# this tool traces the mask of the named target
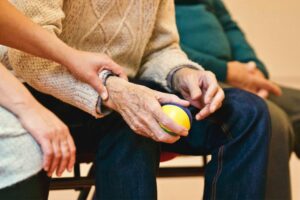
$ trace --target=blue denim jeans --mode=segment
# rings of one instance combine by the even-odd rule
[[[205,174],[205,186],[204,199],[252,199],[264,199],[265,193],[268,147],[270,136],[270,122],[269,115],[266,105],[260,98],[237,89],[225,89],[226,96],[222,108],[205,120],[199,121],[194,121],[189,136],[182,138],[174,144],[162,144],[135,134],[127,125],[119,114],[115,113],[101,119],[96,119],[81,111],[69,105],[63,103],[49,96],[40,93],[29,87],[31,91],[38,100],[56,114],[69,126],[77,147],[78,152],[96,152],[95,164],[96,168],[96,199],[157,199],[156,180],[156,173],[159,166],[159,156],[161,150],[190,155],[212,155],[212,159],[208,165]],[[192,114],[198,110],[191,107]]]

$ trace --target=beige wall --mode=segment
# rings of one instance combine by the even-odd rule
[[[249,40],[255,48],[258,54],[266,64],[271,73],[272,79],[283,83],[288,82],[288,85],[293,85],[300,88],[300,18],[300,0],[287,0],[289,1],[276,0],[224,0],[232,13],[234,18],[244,30]]]
[[[271,78],[280,83],[295,87],[300,89],[300,11],[300,0],[287,0],[289,1],[275,0],[224,0],[226,3],[234,18],[243,29],[252,45],[254,46],[259,56],[265,63],[271,73]],[[300,192],[299,188],[300,184],[300,160],[293,156],[290,163],[293,199],[300,199]]]

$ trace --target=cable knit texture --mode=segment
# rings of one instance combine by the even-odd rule
[[[16,0],[16,6],[37,23],[54,34],[69,45],[81,50],[104,53],[108,55],[125,69],[129,77],[154,81],[162,85],[167,88],[167,83],[166,78],[168,74],[174,67],[187,65],[196,67],[202,69],[199,65],[187,59],[187,57],[180,49],[178,43],[179,39],[175,22],[174,8],[173,1],[169,0],[92,0],[33,0],[29,1],[25,0]],[[41,91],[52,95],[63,101],[73,105],[97,117],[101,117],[95,110],[98,96],[97,92],[87,85],[77,80],[62,66],[56,63],[29,55],[19,51],[11,49],[9,53],[10,62],[16,73],[31,85]]]
[[[8,57],[7,50],[8,50],[6,46],[4,46],[0,45],[0,63],[2,63],[7,69],[11,70],[11,66],[10,66]]]

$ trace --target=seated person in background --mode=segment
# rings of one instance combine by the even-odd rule
[[[269,167],[268,174],[267,197],[271,199],[290,199],[289,167],[288,163],[290,154],[292,147],[293,127],[296,135],[296,154],[300,157],[300,143],[299,139],[300,129],[300,108],[299,104],[300,100],[300,91],[294,89],[283,87],[279,87],[273,83],[268,78],[268,72],[261,60],[258,58],[239,27],[232,19],[229,13],[221,0],[176,0],[176,17],[177,25],[180,36],[182,49],[186,52],[190,59],[202,65],[207,69],[215,73],[219,81],[231,85],[229,86],[240,88],[258,95],[265,99],[268,104],[271,116],[272,124],[272,137],[270,151]]]
[[[32,1],[16,0],[16,6],[37,23],[71,46],[76,46],[78,49],[104,53],[120,64],[131,78],[137,81],[151,83],[153,88],[160,88],[162,92],[106,74],[100,74],[109,92],[109,100],[102,100],[92,87],[79,81],[60,64],[33,56],[13,49],[9,49],[9,60],[17,74],[33,87],[28,86],[36,98],[68,124],[76,144],[77,152],[90,151],[96,152],[95,164],[96,176],[96,199],[156,199],[156,172],[158,168],[160,149],[172,152],[195,155],[212,154],[212,159],[206,170],[204,199],[263,199],[265,194],[268,144],[270,138],[269,115],[265,103],[255,95],[235,89],[225,90],[226,98],[215,77],[211,72],[204,71],[200,65],[189,60],[179,47],[179,40],[175,22],[174,3],[169,0],[133,1],[125,0],[113,2],[104,0],[81,1],[65,0]],[[177,125],[163,113],[160,104],[173,102],[187,107],[191,103],[195,119],[189,134],[187,129]],[[174,95],[166,93],[166,90],[180,92],[188,101],[180,99]],[[170,135],[161,128],[161,124],[177,135]],[[54,96],[58,99],[39,92],[35,89]]]
[[[59,177],[65,169],[71,171],[75,162],[75,146],[72,138],[66,125],[62,122],[53,114],[34,99],[27,89],[0,63],[0,174],[0,199],[47,199],[49,179],[45,172],[50,176],[55,170]],[[37,25],[33,23],[19,12],[7,1],[0,1],[0,27],[6,27],[0,29],[0,43],[26,51],[36,55],[51,59],[61,63],[78,75],[77,77],[88,82],[93,85],[92,81],[86,78],[81,71],[94,73],[96,78],[99,70],[106,68],[110,69],[116,73],[123,72],[119,65],[106,63],[103,67],[105,61],[101,55],[92,53],[81,52],[67,46],[55,37]],[[107,95],[100,79],[94,79],[94,84],[100,93]],[[87,69],[71,64],[74,57],[80,60]]]

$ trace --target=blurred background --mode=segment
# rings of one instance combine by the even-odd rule
[[[300,4],[300,0],[290,0],[286,1],[278,0],[224,0],[227,6],[231,12],[234,18],[242,28],[246,34],[248,39],[255,49],[260,58],[264,61],[271,74],[271,79],[281,84],[293,87],[300,89],[300,11],[299,13]],[[158,178],[158,199],[163,200],[180,200],[184,199],[193,200],[197,200],[201,199],[203,191],[203,177],[196,177],[192,178]],[[294,200],[300,199],[300,161],[293,154],[290,163],[292,182],[292,195]],[[196,157],[182,157],[163,164],[171,166],[177,165],[198,165],[200,159]],[[71,199],[76,199],[77,192],[71,191],[58,191],[50,192],[50,200]],[[88,169],[88,164],[84,168]]]
[[[249,1],[243,0],[224,0],[224,1],[231,12],[234,18],[239,24],[245,32],[250,43],[254,46],[259,56],[265,63],[271,74],[271,78],[276,81],[283,84],[300,88],[300,41],[299,37],[300,33],[300,11],[299,13],[300,4],[300,0],[290,0],[286,1],[274,0],[253,0]]]

